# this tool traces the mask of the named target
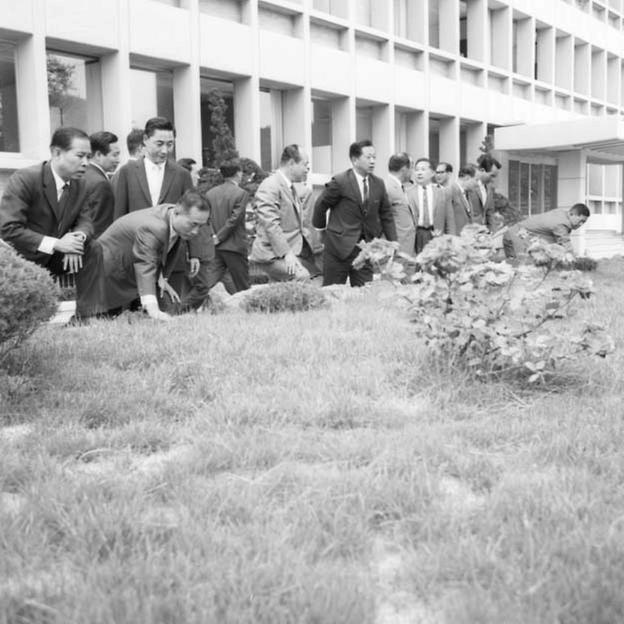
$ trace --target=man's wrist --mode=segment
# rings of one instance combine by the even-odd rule
[[[43,236],[42,240],[37,250],[38,251],[45,254],[50,255],[54,254],[56,244],[59,242],[59,239],[53,237],[47,236]]]

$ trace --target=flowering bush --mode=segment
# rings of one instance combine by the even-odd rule
[[[50,319],[56,310],[58,290],[48,272],[35,264],[22,258],[8,245],[0,241],[0,364],[8,351],[22,342],[42,323]]]
[[[378,270],[394,281],[402,296],[412,301],[410,311],[417,334],[424,339],[432,356],[464,368],[481,377],[499,377],[512,374],[532,382],[544,380],[562,361],[575,358],[582,353],[604,357],[614,349],[613,341],[599,324],[574,319],[578,307],[573,302],[589,298],[593,292],[592,282],[577,270],[559,270],[573,262],[573,258],[560,246],[536,241],[529,246],[528,253],[531,264],[514,267],[504,262],[494,262],[495,247],[486,229],[481,226],[466,226],[460,236],[442,236],[434,238],[416,258],[422,272],[412,274],[410,285],[402,285],[396,278],[393,256],[394,244],[376,240],[364,246],[363,255],[379,256],[382,247],[386,250],[385,256],[376,262]]]

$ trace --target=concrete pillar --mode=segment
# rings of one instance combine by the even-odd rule
[[[429,153],[429,118],[425,111],[408,112],[406,121],[407,151],[414,159],[414,160]]]
[[[527,18],[515,21],[516,37],[516,48],[515,71],[518,73],[530,78],[534,78],[535,50],[535,23],[534,18]]]
[[[180,6],[186,10],[188,21],[188,32],[191,55],[189,65],[174,69],[173,76],[173,88],[175,125],[177,134],[176,143],[176,152],[179,157],[189,157],[195,159],[198,163],[202,163],[202,137],[197,128],[201,128],[201,93],[199,59],[200,54],[199,50],[200,24],[199,5],[198,0],[181,0]]]
[[[537,79],[546,83],[553,83],[554,79],[555,36],[553,27],[545,27],[536,31],[537,49]]]
[[[306,90],[309,94],[309,89],[301,88],[296,88],[283,91],[283,104],[282,108],[283,118],[283,142],[285,146],[294,143],[303,146],[306,151],[310,153],[311,138],[307,137],[310,131],[311,122],[308,118],[311,106],[309,96],[306,100]]]
[[[487,132],[487,124],[484,122],[478,122],[467,126],[466,127],[466,147],[467,163],[475,163],[477,158],[481,153],[479,149]]]
[[[46,57],[46,0],[33,0],[33,32],[31,36],[20,41],[16,51],[16,73],[18,78],[16,87],[19,116],[19,129],[20,151],[25,157],[39,160],[48,159],[51,134],[48,94]]]
[[[563,88],[568,90],[572,89],[574,51],[574,42],[573,37],[569,35],[556,37],[556,49],[555,83],[557,87]]]
[[[586,153],[582,150],[575,150],[567,152],[558,153],[558,173],[557,202],[559,208],[570,208],[574,203],[586,201],[587,183],[586,179],[587,171],[587,158]],[[572,236],[572,241],[575,251],[580,255],[584,254],[585,248],[585,239],[584,235],[585,227],[583,227]]]
[[[459,3],[454,0],[439,0],[438,4],[439,16],[439,48],[450,53],[455,54],[459,53]]]
[[[114,9],[117,11],[118,23],[125,26],[118,29],[118,51],[101,57],[100,61],[101,71],[102,97],[102,122],[103,128],[116,134],[122,149],[122,162],[126,160],[128,156],[125,138],[132,128],[132,105],[130,84],[132,79],[129,61],[129,0],[116,0]]]
[[[487,0],[470,0],[467,4],[467,33],[468,57],[475,60],[485,62],[489,57],[489,43],[490,39],[487,27],[488,22],[487,18],[488,14],[488,9]]]
[[[233,99],[235,136],[236,145],[241,157],[248,157],[260,163],[260,102],[259,81],[257,76],[239,79],[234,81],[234,95]]]
[[[490,27],[491,33],[491,64],[506,70],[511,70],[512,57],[512,36],[511,29],[512,25],[511,12],[510,7],[506,7],[490,11],[491,19]]]
[[[372,135],[371,139],[375,148],[377,159],[376,171],[378,175],[385,175],[386,165],[390,156],[394,150],[394,105],[382,105],[380,106],[374,106],[372,110]]]

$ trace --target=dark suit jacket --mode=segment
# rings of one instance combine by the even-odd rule
[[[247,237],[245,224],[246,208],[249,197],[247,192],[234,183],[227,181],[207,191],[205,197],[210,207],[212,228],[220,242],[216,247],[217,250],[235,252],[247,256]]]
[[[44,266],[50,262],[52,256],[38,251],[44,235],[59,238],[70,231],[79,231],[84,233],[88,238],[92,236],[93,230],[91,211],[84,180],[75,179],[70,182],[69,196],[62,213],[57,200],[57,191],[50,163],[45,162],[19,170],[12,174],[0,202],[0,237],[11,244],[25,258]]]
[[[168,250],[170,234],[169,211],[174,208],[175,204],[165,204],[160,206],[134,211],[116,220],[99,238],[94,244],[101,247],[102,268],[99,272],[104,283],[105,303],[100,309],[106,310],[126,305],[139,296],[148,295],[157,295],[157,281],[160,274],[168,278],[176,264],[178,256],[183,247],[181,239],[177,239],[172,249]]]
[[[326,184],[325,188],[315,204],[312,222],[315,228],[325,229],[325,249],[343,261],[353,252],[359,240],[364,239],[369,241],[384,234],[388,240],[397,241],[397,234],[393,215],[383,180],[377,176],[369,175],[369,198],[367,210],[363,205],[358,183],[353,170],[350,169],[335,176]],[[326,218],[329,209],[329,219]]]
[[[115,219],[130,212],[152,206],[152,202],[144,164],[144,156],[134,160],[130,160],[118,170],[118,176],[114,186],[115,192]],[[177,203],[187,189],[193,188],[190,172],[171,160],[167,160],[158,204]],[[208,225],[200,229],[200,234],[189,242],[189,255],[203,260],[208,259],[214,255],[214,248],[212,244],[212,232]]]
[[[447,197],[447,201],[449,204],[454,216],[456,234],[460,235],[462,230],[465,225],[472,223],[471,205],[460,186],[455,181],[446,189]]]
[[[93,220],[94,238],[99,237],[113,221],[115,200],[113,190],[110,181],[104,172],[96,166],[90,163],[87,169],[84,177],[88,195],[90,200],[93,212],[92,215]]]

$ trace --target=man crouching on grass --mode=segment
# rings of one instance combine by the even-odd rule
[[[589,209],[585,204],[576,203],[570,209],[560,208],[551,210],[544,213],[533,215],[509,228],[503,236],[503,244],[506,257],[513,260],[525,254],[530,243],[529,237],[534,236],[548,243],[555,243],[561,245],[568,253],[573,253],[570,235],[572,231],[578,229],[586,222],[590,215]]]
[[[114,221],[94,243],[97,249],[97,258],[86,267],[92,277],[88,298],[99,303],[92,308],[93,313],[114,313],[129,307],[137,298],[150,317],[159,320],[171,320],[171,315],[186,312],[189,308],[166,280],[177,265],[179,255],[187,252],[183,242],[197,235],[201,226],[207,223],[209,215],[208,205],[200,194],[188,189],[177,204],[165,204],[131,212]]]

